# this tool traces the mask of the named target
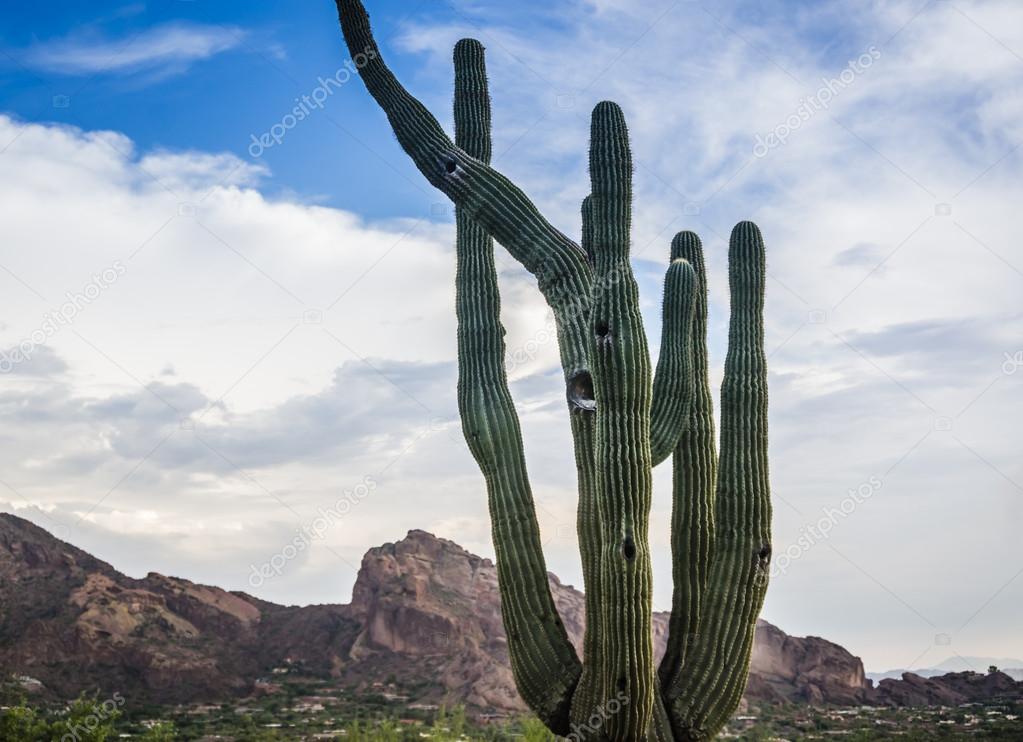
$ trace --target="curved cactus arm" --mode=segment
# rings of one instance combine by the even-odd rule
[[[654,467],[665,460],[675,449],[688,424],[694,388],[692,336],[697,287],[693,268],[685,259],[673,259],[666,274],[663,299],[661,347],[653,383],[653,398],[651,414],[651,455]]]
[[[607,700],[622,694],[629,702],[603,722],[602,734],[610,740],[641,740],[650,723],[656,689],[653,676],[651,624],[651,571],[648,536],[652,488],[650,449],[651,367],[639,306],[638,288],[629,263],[632,187],[632,162],[627,127],[620,107],[604,101],[592,113],[590,168],[592,184],[592,239],[597,277],[591,316],[593,381],[596,400],[596,498],[602,526],[599,565],[602,604],[596,629],[603,644],[599,657],[584,657],[584,665],[597,664],[602,697]]]
[[[485,475],[502,597],[502,611],[514,676],[523,699],[545,723],[554,728],[567,729],[569,707],[581,668],[551,596],[533,500],[527,474],[519,422],[507,382],[504,361],[505,349],[493,240],[461,207],[457,209],[456,311],[458,323],[458,401],[463,430],[470,449]],[[467,38],[455,47],[455,123],[457,145],[485,164],[491,157],[491,115],[483,46]]]
[[[771,552],[771,513],[767,451],[768,402],[766,357],[764,351],[763,314],[766,267],[764,244],[758,227],[746,221],[736,226],[731,235],[729,255],[729,278],[731,301],[729,344],[722,390],[721,448],[715,502],[714,553],[702,606],[700,628],[686,655],[678,683],[670,688],[667,699],[677,741],[712,738],[725,724],[739,702],[747,680],[755,626],[766,593]]]
[[[336,0],[341,26],[351,56],[360,62],[360,76],[387,116],[399,142],[429,182],[441,190],[538,279],[538,285],[555,316],[561,364],[565,376],[579,487],[581,516],[586,516],[593,478],[593,395],[589,364],[589,310],[592,271],[584,251],[546,221],[528,197],[507,178],[451,141],[431,113],[404,88],[387,67],[372,34],[368,15],[361,0]],[[587,591],[597,592],[591,579],[586,585]]]
[[[558,322],[563,364],[568,377],[584,369],[587,348],[582,341],[586,311],[580,311],[578,297],[589,296],[591,273],[582,249],[548,222],[525,194],[506,177],[452,142],[434,116],[404,88],[386,65],[371,31],[368,13],[360,0],[336,0],[342,30],[351,56],[359,62],[359,72],[368,90],[384,111],[400,144],[426,178],[475,220],[536,278],[541,291],[554,311]]]
[[[673,458],[673,508],[671,526],[671,539],[673,574],[673,599],[666,650],[659,671],[663,691],[667,699],[676,698],[681,690],[686,649],[694,641],[700,625],[701,601],[708,580],[713,548],[713,512],[718,460],[715,438],[714,404],[708,368],[707,331],[708,306],[706,269],[701,240],[693,232],[679,232],[672,241],[672,261],[684,260],[693,267],[696,295],[692,328],[689,339],[693,379],[693,396],[688,415],[688,422],[675,450]]]

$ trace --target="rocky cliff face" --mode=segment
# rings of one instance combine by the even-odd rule
[[[257,677],[291,657],[324,673],[347,652],[358,629],[345,606],[282,607],[242,594],[151,573],[141,580],[130,579],[103,562],[19,518],[0,513],[0,677],[15,674],[38,678],[51,695],[69,699],[83,690],[99,689],[106,694],[131,690],[131,702],[176,703],[229,697],[249,693]]]
[[[871,702],[873,694],[872,684],[866,679],[862,663],[839,645],[817,637],[798,638],[790,636],[771,624],[761,621],[758,625],[752,660],[751,674],[746,696],[768,701],[806,703],[813,705],[833,704],[840,705],[854,705]]]
[[[461,702],[483,709],[512,710],[522,709],[510,671],[494,563],[427,533],[413,530],[401,541],[372,549],[364,557],[350,605],[282,607],[245,595],[155,574],[137,581],[21,519],[0,514],[0,675],[15,673],[38,678],[53,696],[70,697],[87,688],[109,693],[131,689],[131,703],[207,701],[250,693],[257,679],[285,663],[357,691],[396,676],[413,690],[413,700]],[[1014,690],[1001,679],[982,676],[957,680],[953,689],[938,689],[913,676],[901,681],[885,681],[877,692],[865,678],[861,662],[842,648],[823,639],[791,637],[766,622],[759,623],[747,698],[754,701],[847,705],[874,702],[917,704]],[[583,594],[551,576],[552,590],[565,625],[577,645],[581,642],[584,617]],[[663,649],[667,615],[655,615],[655,643]]]
[[[1002,672],[983,674],[972,672],[949,673],[939,677],[926,678],[908,672],[903,674],[902,680],[886,679],[879,683],[877,696],[879,701],[889,705],[902,706],[957,706],[962,704],[1002,698],[1007,699],[1017,699],[1023,697],[1023,684]]]
[[[475,706],[503,709],[520,707],[508,661],[507,645],[502,625],[496,571],[492,561],[469,554],[453,543],[420,531],[412,531],[400,542],[371,549],[363,559],[348,611],[360,628],[349,653],[342,663],[342,674],[352,681],[367,683],[384,680],[397,667],[414,667],[423,676],[431,676],[449,698],[459,698]]]
[[[414,530],[403,541],[370,550],[364,558],[351,606],[363,626],[352,658],[365,666],[359,675],[377,675],[371,670],[385,655],[413,655],[422,660],[435,655],[458,658],[437,676],[451,695],[500,708],[521,708],[508,664],[507,646],[501,620],[496,568],[492,561],[469,554],[454,543]],[[864,674],[862,663],[841,647],[823,639],[791,637],[765,621],[759,621],[747,698],[760,701],[848,704],[867,703],[874,690]],[[583,594],[551,575],[551,587],[559,612],[572,640],[580,651],[585,619]],[[654,615],[655,652],[660,657],[666,640],[668,616],[662,613]]]

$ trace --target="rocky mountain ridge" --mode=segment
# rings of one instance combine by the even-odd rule
[[[412,700],[424,702],[461,702],[480,710],[513,711],[523,709],[510,672],[494,563],[422,531],[411,531],[403,540],[371,549],[364,556],[350,604],[301,607],[279,606],[254,597],[152,573],[141,579],[128,578],[107,564],[15,516],[0,514],[0,676],[18,675],[39,679],[43,693],[65,699],[87,689],[108,693],[129,690],[129,702],[179,703],[211,701],[250,694],[274,668],[285,666],[332,680],[352,691],[367,690],[397,674],[413,689]],[[861,661],[838,645],[816,637],[796,638],[763,621],[759,622],[746,701],[846,705],[951,703],[992,694],[1020,694],[1023,685],[1000,673],[926,679],[911,675],[874,686],[865,676]],[[582,639],[584,613],[583,594],[551,576],[552,591],[566,627],[577,645]],[[657,614],[654,629],[659,652],[663,647],[668,616]]]
[[[961,656],[955,655],[938,664],[923,668],[912,670],[914,674],[927,678],[968,671],[983,672],[993,666],[1017,680],[1023,680],[1023,660],[1008,658]],[[867,672],[867,678],[877,683],[886,679],[899,679],[907,670],[903,668],[881,672]]]

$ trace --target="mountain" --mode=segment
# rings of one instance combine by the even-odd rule
[[[403,541],[371,549],[364,558],[352,597],[357,619],[364,628],[354,646],[352,677],[382,680],[411,655],[419,662],[440,658],[440,664],[432,669],[451,694],[477,705],[521,709],[508,664],[507,645],[501,621],[496,569],[492,561],[469,554],[455,544],[414,530]],[[862,663],[839,646],[821,639],[792,637],[762,620],[758,627],[748,698],[752,700],[857,703],[866,701],[872,689],[864,676]],[[584,623],[584,602],[582,593],[551,575],[552,594],[566,628],[580,652]],[[663,653],[669,615],[660,613],[654,615],[655,653]]]
[[[248,596],[153,573],[140,580],[130,578],[90,555],[57,539],[27,521],[8,515],[0,515],[0,677],[13,673],[39,679],[50,694],[64,698],[75,696],[82,690],[98,688],[108,693],[131,691],[131,702],[177,703],[249,693],[263,670],[280,662],[296,642],[312,654],[318,649],[343,654],[359,629],[344,607],[318,606],[300,609],[280,607]]]
[[[998,668],[1018,681],[1023,679],[1023,661],[1017,659],[1007,658],[979,657],[962,657],[957,655],[949,658],[935,666],[911,671],[904,669],[891,670],[883,672],[867,672],[866,677],[876,683],[886,679],[900,679],[904,673],[911,672],[916,675],[927,678],[942,676],[949,673],[962,672],[986,672],[989,667],[993,666]]]
[[[954,706],[997,699],[1023,699],[1023,685],[1003,672],[983,673],[968,671],[948,674],[937,677],[927,678],[911,673],[904,673],[900,680],[888,679],[880,681],[878,688],[878,696],[886,705],[901,706]]]
[[[861,661],[839,645],[817,637],[792,637],[767,622],[759,621],[754,645],[751,670],[746,693],[748,699],[775,702],[808,703],[812,705],[856,705],[870,703],[875,699],[872,684],[866,679]]]
[[[352,692],[369,691],[397,676],[413,702],[463,702],[476,709],[506,711],[523,709],[510,672],[494,563],[422,531],[411,531],[403,540],[371,549],[364,555],[350,604],[285,608],[247,595],[153,573],[136,580],[20,518],[0,513],[0,677],[13,674],[38,679],[44,694],[67,699],[86,689],[123,693],[131,703],[179,703],[217,700],[251,694],[274,669],[284,666],[332,680]],[[838,645],[816,637],[796,638],[763,621],[759,622],[746,701],[849,705],[865,703],[909,704],[954,693],[1015,692],[1018,684],[964,679],[951,689],[921,687],[917,679],[885,681],[876,691],[865,675],[860,660]],[[577,646],[582,639],[584,614],[583,593],[551,576],[551,588],[565,625]],[[658,652],[663,651],[668,615],[656,614],[653,628]]]

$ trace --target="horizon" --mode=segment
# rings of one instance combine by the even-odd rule
[[[335,603],[350,595],[362,552],[411,529],[427,530],[487,559],[494,556],[483,480],[462,439],[455,398],[454,217],[450,204],[416,172],[347,60],[332,3],[284,8],[231,1],[218,4],[117,2],[10,8],[0,43],[0,286],[7,301],[0,329],[0,404],[6,415],[0,458],[0,510],[24,517],[133,577],[140,567],[289,604]],[[636,161],[634,263],[652,348],[658,345],[661,284],[672,234],[691,227],[703,237],[708,256],[712,380],[717,401],[728,309],[724,246],[732,223],[756,218],[766,237],[770,278],[765,319],[770,370],[775,564],[763,617],[793,635],[823,635],[878,668],[927,668],[947,657],[1023,657],[1023,558],[1018,555],[1023,486],[1017,427],[1023,410],[1023,254],[1015,230],[1023,134],[1023,7],[1005,0],[779,3],[769,4],[573,0],[506,7],[492,0],[430,4],[378,0],[370,8],[383,52],[397,74],[450,131],[453,42],[472,35],[486,44],[494,108],[495,166],[521,185],[560,230],[578,236],[590,111],[599,100],[618,100],[629,122]],[[582,583],[575,524],[575,478],[553,323],[532,279],[499,247],[497,256],[513,386],[550,571],[574,586]],[[651,532],[655,611],[670,608],[670,466],[657,467]],[[251,571],[274,561],[298,537],[306,546],[255,589]]]

